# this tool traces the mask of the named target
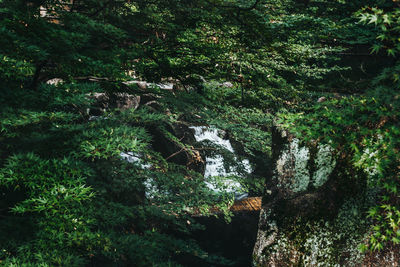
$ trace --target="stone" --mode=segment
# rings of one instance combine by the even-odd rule
[[[147,89],[147,82],[143,81],[139,81],[135,80],[133,81],[129,81],[123,82],[123,84],[128,85],[136,84],[139,88],[143,90]]]
[[[334,172],[336,165],[334,151],[329,145],[316,143],[302,144],[300,140],[286,131],[275,127],[272,138],[274,160],[275,164],[273,174],[273,186],[276,187],[281,197],[285,199],[291,198],[308,191],[314,191],[323,186]]]
[[[123,84],[128,85],[136,84],[140,89],[145,90],[150,87],[158,87],[163,90],[170,90],[170,91],[174,90],[175,85],[173,84],[175,83],[151,83],[144,81],[139,81],[135,80],[133,81],[129,81],[123,82]]]
[[[230,82],[225,82],[221,85],[224,87],[231,88],[233,87],[233,84]]]
[[[315,141],[306,143],[302,142],[300,138],[283,129],[278,125],[274,125],[272,135],[272,151],[274,166],[272,178],[268,179],[266,193],[263,197],[259,221],[257,237],[253,251],[253,265],[258,267],[281,266],[399,266],[400,258],[400,246],[388,245],[381,251],[375,251],[364,254],[359,249],[359,245],[368,242],[372,223],[366,216],[368,209],[376,204],[379,197],[379,189],[368,185],[367,177],[371,173],[364,173],[354,168],[354,164],[346,154],[340,151],[336,151],[328,144],[322,144]],[[365,151],[367,155],[356,164],[361,164],[371,152]]]
[[[125,93],[118,93],[111,95],[104,93],[92,93],[88,94],[88,98],[95,100],[91,107],[88,111],[88,114],[92,116],[100,116],[108,109],[112,108],[116,108],[122,111],[130,109],[136,110],[140,106],[141,97]]]
[[[54,78],[52,79],[51,79],[47,81],[46,80],[46,84],[58,86],[57,85],[64,82],[64,80],[60,78]]]
[[[94,100],[94,102],[91,106],[87,111],[88,115],[98,117],[102,115],[109,106],[110,101],[109,96],[105,93],[92,93],[87,95],[88,98]]]
[[[333,155],[333,149],[328,145],[320,145],[319,144],[317,153],[314,161],[315,167],[315,171],[313,175],[312,182],[313,180],[313,185],[316,189],[320,187],[327,182],[327,180],[332,172],[336,165],[336,161]]]
[[[131,109],[135,110],[139,107],[141,98],[140,96],[137,96],[125,93],[120,93],[116,94],[116,107],[121,110],[126,110]]]
[[[295,242],[285,235],[296,219],[301,218],[305,220],[310,220],[335,216],[342,203],[342,197],[347,190],[341,190],[344,186],[338,176],[342,175],[341,168],[337,162],[337,157],[333,148],[326,144],[315,142],[306,143],[278,125],[274,125],[272,133],[272,159],[274,163],[272,176],[267,182],[267,192],[264,197],[259,220],[259,228],[256,242],[254,247],[253,256],[255,266],[291,266],[299,264],[302,258],[301,252],[294,246]]]

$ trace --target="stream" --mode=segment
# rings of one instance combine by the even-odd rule
[[[205,167],[204,178],[205,176],[207,186],[216,193],[233,193],[235,196],[235,200],[241,200],[248,197],[248,191],[241,185],[239,181],[232,177],[242,177],[236,170],[227,170],[225,167],[225,160],[223,156],[219,154],[211,156],[206,156],[205,161]],[[224,132],[214,127],[202,126],[191,126],[189,128],[194,130],[194,136],[197,142],[208,141],[215,145],[227,150],[235,155],[235,161],[239,161],[229,139],[222,138]],[[240,162],[246,174],[250,174],[252,170],[249,160],[245,159]],[[223,189],[217,188],[218,181],[223,187]],[[214,180],[217,176],[221,179]]]
[[[195,238],[204,249],[210,253],[223,257],[227,261],[213,266],[233,266],[242,267],[251,266],[252,260],[252,252],[256,239],[258,227],[259,212],[255,211],[237,212],[228,225],[223,218],[207,217],[201,217],[196,220],[207,227],[204,231],[199,231],[194,234]],[[223,155],[217,154],[205,157],[205,169],[204,176],[208,187],[216,193],[233,193],[236,201],[240,201],[246,199],[249,195],[247,190],[240,183],[237,178],[243,177],[241,173],[234,169],[227,170]],[[248,159],[239,160],[237,155],[229,139],[224,139],[224,132],[214,127],[200,126],[192,126],[190,127],[194,132],[194,136],[197,142],[207,141],[228,151],[233,154],[235,161],[238,162],[244,171],[245,175],[251,174],[253,170]],[[202,262],[190,262],[187,266],[209,266],[209,264]],[[223,189],[217,188],[214,182],[215,177],[219,178],[223,185]]]
[[[256,241],[258,227],[259,211],[237,211],[229,224],[221,217],[197,217],[196,220],[200,223],[205,226],[205,230],[200,230],[193,233],[193,237],[206,252],[224,258],[219,264],[213,264],[213,265],[198,258],[194,258],[182,259],[184,266],[196,266],[200,267],[207,266],[233,266],[242,267],[251,266],[253,248]],[[253,169],[248,159],[240,160],[229,139],[224,138],[225,132],[214,127],[204,126],[190,126],[196,142],[208,142],[217,148],[224,150],[231,154],[235,162],[235,166],[229,166],[223,154],[218,152],[205,156],[205,160],[204,177],[206,186],[217,194],[232,194],[236,201],[241,201],[246,199],[249,195],[248,190],[240,183],[240,179],[244,178],[252,173]],[[131,163],[138,163],[144,170],[153,167],[144,161],[141,154],[130,152],[122,152],[119,157]],[[153,185],[152,178],[148,178],[145,182],[145,196],[150,199],[156,196],[160,193],[157,187]]]

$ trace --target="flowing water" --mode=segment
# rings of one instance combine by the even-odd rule
[[[204,176],[206,180],[205,183],[210,189],[217,193],[230,193],[234,194],[236,200],[241,200],[248,197],[248,193],[238,180],[234,179],[234,177],[241,177],[240,173],[235,170],[227,170],[225,167],[225,160],[223,156],[219,154],[211,156],[206,156],[205,161],[205,169]],[[197,142],[208,141],[217,146],[227,150],[231,153],[235,154],[235,152],[230,141],[221,137],[223,132],[217,129],[218,128],[203,126],[191,126],[190,128],[194,130],[194,136]],[[143,161],[141,155],[131,152],[121,152],[120,154],[121,158],[131,163],[139,164],[143,169],[147,169],[151,168],[151,165]],[[159,192],[153,184],[153,180],[149,177],[144,183],[146,190],[146,197],[151,198]],[[235,160],[241,165],[245,173],[250,174],[252,170],[250,163],[247,159],[240,161],[234,156]]]
[[[204,176],[206,179],[207,186],[216,193],[234,193],[236,201],[246,198],[248,194],[243,186],[236,180],[230,177],[241,177],[238,171],[232,170],[227,171],[225,167],[225,160],[223,156],[218,154],[211,156],[206,156],[205,171]],[[230,141],[221,137],[223,135],[221,131],[214,127],[200,126],[192,126],[188,128],[194,129],[194,136],[197,142],[209,141],[213,144],[222,148],[234,154],[235,152]],[[240,162],[246,174],[250,174],[252,170],[250,163],[246,158]],[[217,181],[213,179],[215,177],[221,177]],[[239,161],[235,155],[235,161],[239,162]]]
[[[231,223],[227,224],[223,218],[209,217],[197,217],[196,220],[205,226],[205,230],[199,230],[194,233],[194,237],[201,247],[212,254],[224,257],[230,263],[217,265],[215,266],[222,266],[243,267],[251,265],[252,257],[252,251],[256,238],[258,226],[258,211],[237,213],[232,219]],[[217,194],[228,193],[234,195],[237,201],[247,198],[248,194],[245,189],[236,178],[239,178],[252,172],[252,168],[248,160],[239,160],[231,143],[228,139],[223,138],[223,132],[214,127],[198,126],[192,126],[191,129],[194,130],[194,136],[197,142],[208,141],[214,145],[226,150],[233,154],[234,161],[244,170],[240,172],[235,169],[225,169],[225,159],[222,155],[217,153],[205,157],[205,170],[204,175],[206,185]],[[143,169],[148,169],[153,166],[144,160],[142,154],[131,152],[121,152],[120,157],[130,163],[137,164]],[[151,199],[160,194],[160,192],[151,177],[144,182],[146,198]],[[184,265],[196,267],[209,266],[208,263],[196,258],[189,258],[187,259],[181,259]]]

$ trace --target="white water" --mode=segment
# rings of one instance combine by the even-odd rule
[[[204,177],[207,179],[206,183],[208,187],[212,190],[217,193],[227,192],[228,193],[234,193],[237,200],[243,199],[248,196],[247,192],[239,182],[233,179],[229,178],[224,178],[222,177],[235,176],[241,176],[235,171],[227,171],[224,166],[224,158],[220,155],[216,155],[212,157],[206,156],[206,161]],[[224,148],[232,153],[235,153],[233,148],[229,140],[221,138],[222,133],[217,129],[212,127],[200,126],[191,126],[190,128],[194,130],[194,135],[197,142],[199,142],[207,140],[211,142]],[[246,173],[251,173],[252,169],[249,161],[246,159],[241,162]],[[216,177],[220,177],[223,179],[213,179]]]
[[[152,167],[152,165],[147,163],[144,163],[139,154],[133,152],[129,152],[125,153],[126,152],[121,152],[120,155],[122,158],[130,163],[137,163],[144,169],[148,169]]]
[[[220,155],[216,155],[212,157],[206,157],[206,161],[204,177],[207,179],[206,186],[216,193],[234,193],[236,201],[247,198],[248,194],[242,185],[238,181],[227,177],[236,176],[241,177],[236,171],[227,171],[224,166],[224,158]],[[199,142],[207,140],[226,149],[232,153],[235,153],[233,148],[229,140],[221,138],[222,133],[218,129],[204,126],[191,126],[190,128],[195,131],[195,139]],[[136,163],[143,169],[148,169],[152,167],[152,165],[144,161],[142,155],[132,152],[121,152],[120,154],[121,158],[131,163]],[[149,178],[144,182],[146,198],[151,199],[160,193],[152,178]],[[249,161],[246,159],[241,161],[243,167],[246,173],[251,173],[252,169]]]
[[[148,169],[152,167],[152,165],[144,162],[139,154],[133,152],[129,152],[125,153],[126,152],[121,152],[120,154],[121,158],[129,162],[130,163],[134,163],[139,164],[139,166],[143,169]],[[151,199],[159,193],[157,186],[153,185],[154,181],[152,178],[147,178],[144,182],[145,190],[145,194],[146,198]]]
[[[195,133],[194,135],[197,142],[208,140],[214,143],[223,147],[229,151],[233,153],[234,153],[233,147],[228,139],[223,139],[219,136],[222,134],[218,134],[218,129],[204,126],[192,126],[188,128],[194,129]]]

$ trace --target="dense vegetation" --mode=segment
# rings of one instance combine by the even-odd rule
[[[400,205],[399,200],[400,150],[400,62],[400,6],[398,1],[296,0],[204,0],[190,1],[180,0],[128,1],[106,0],[0,0],[0,241],[0,264],[7,266],[111,266],[175,266],[199,258],[205,263],[226,263],[224,259],[209,254],[197,244],[191,232],[202,227],[193,218],[193,213],[208,215],[217,208],[229,218],[232,195],[214,195],[194,165],[200,164],[199,149],[177,137],[176,125],[211,124],[225,130],[255,167],[254,175],[243,182],[254,195],[261,195],[269,173],[271,150],[270,130],[274,120],[306,138],[326,142],[346,153],[354,168],[367,174],[362,178],[379,191],[380,201],[366,214],[374,223],[370,237],[363,249],[382,249],[386,244],[400,244]],[[97,104],[93,93],[103,93],[111,99],[123,94],[136,95],[149,100],[148,105],[123,110],[110,106],[95,120],[88,112]],[[173,82],[175,90],[165,90],[157,86],[143,88],[131,80],[138,80],[156,83]],[[141,160],[132,164],[121,159],[121,152],[134,152]],[[160,149],[162,143],[173,144],[174,151]],[[151,197],[145,194],[149,186],[158,192]]]

